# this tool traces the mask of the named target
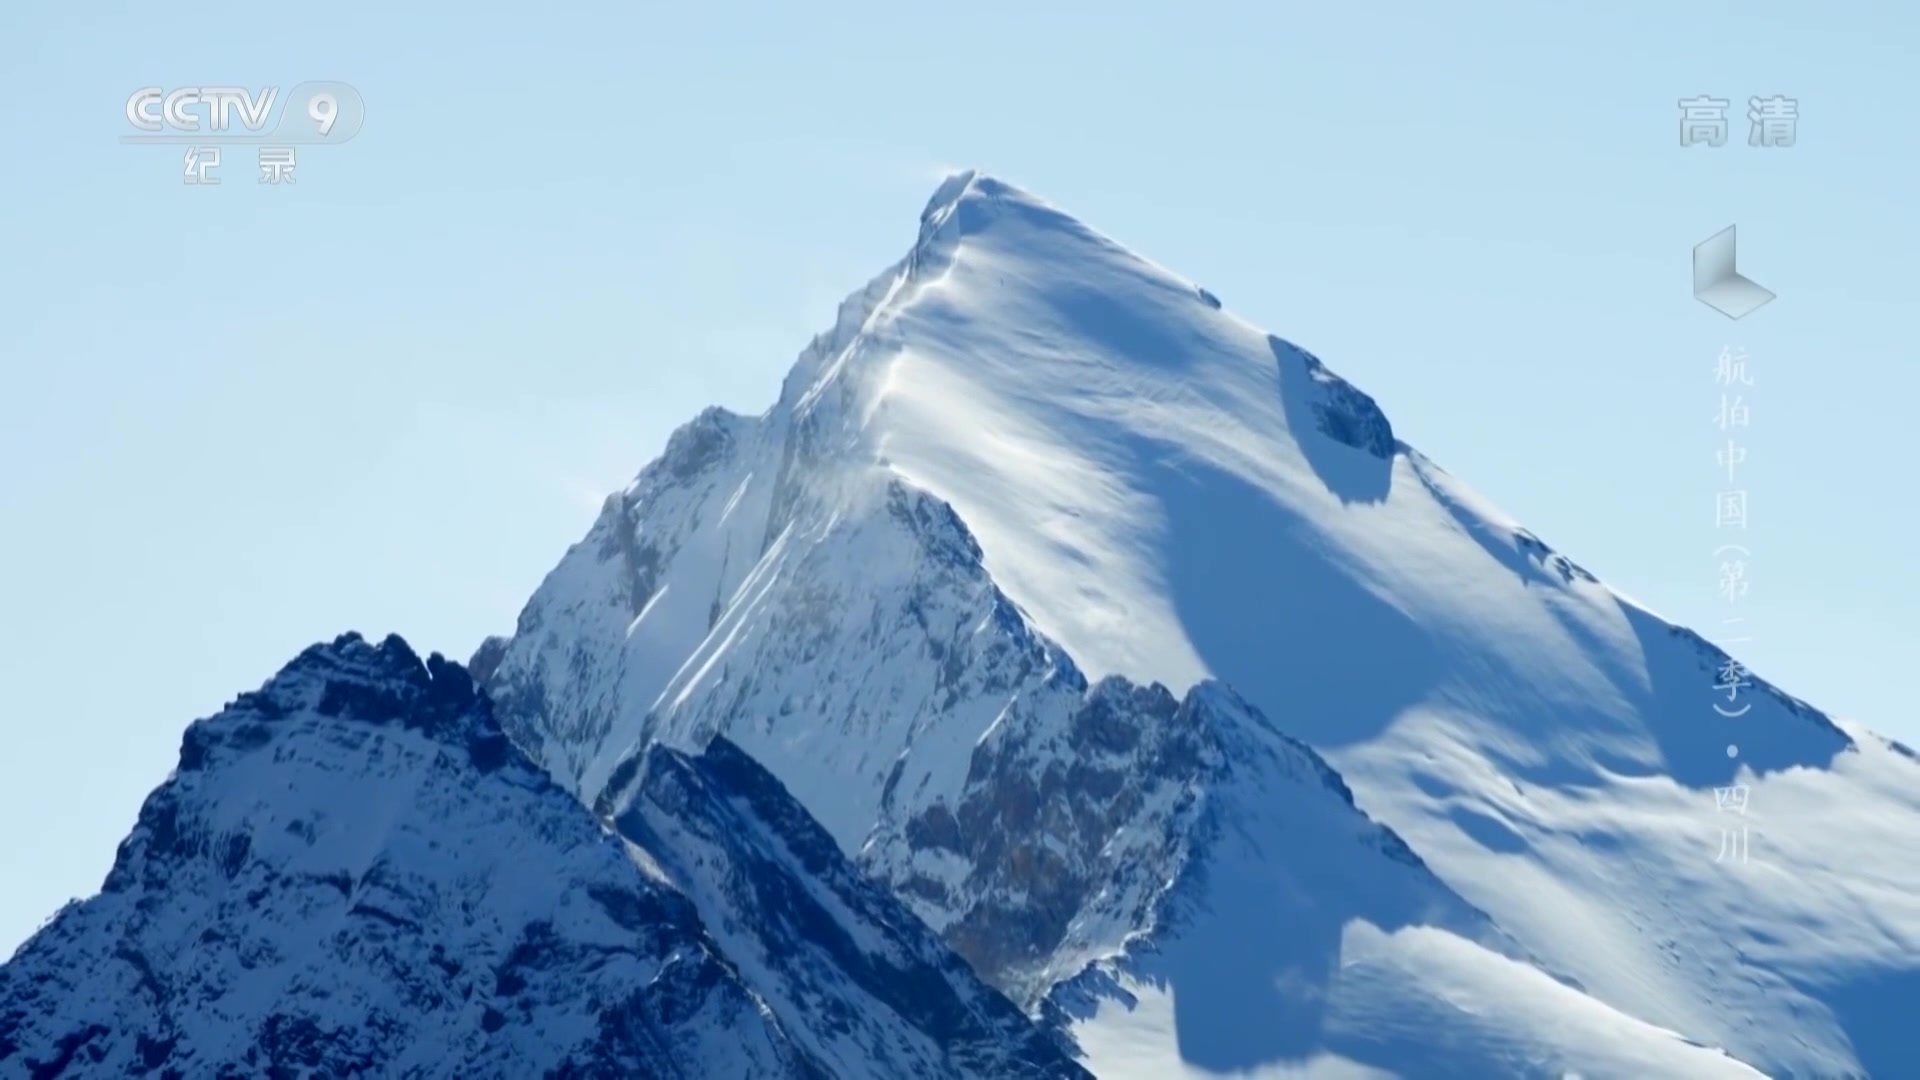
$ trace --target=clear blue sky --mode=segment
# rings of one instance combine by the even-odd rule
[[[355,627],[464,657],[486,632],[509,630],[519,605],[613,490],[703,405],[764,409],[787,366],[838,301],[911,244],[918,210],[946,168],[980,165],[1038,193],[1218,293],[1234,311],[1308,348],[1379,399],[1402,436],[1621,591],[1712,635],[1724,610],[1714,593],[1714,355],[1736,343],[1752,356],[1747,662],[1822,707],[1920,742],[1907,668],[1916,639],[1908,435],[1920,388],[1909,321],[1916,235],[1915,16],[1910,5],[1421,3],[518,4],[118,5],[33,1],[9,7],[0,48],[10,147],[0,181],[0,716],[0,954],[67,898],[94,892],[142,799],[172,768],[183,726],[260,681],[307,643]],[[221,187],[184,187],[178,149],[120,145],[126,96],[141,85],[290,85],[344,79],[364,95],[369,120],[352,143],[304,152],[292,189],[253,184],[249,155],[230,155]],[[1736,325],[1689,298],[1690,246],[1737,221],[1743,269],[1781,299]],[[1774,93],[1801,101],[1798,146],[1747,147],[1744,99]],[[1735,100],[1730,143],[1681,149],[1677,99],[1703,93]]]

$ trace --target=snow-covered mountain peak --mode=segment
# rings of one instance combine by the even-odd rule
[[[70,905],[0,969],[0,1076],[376,1075],[608,1075],[622,1070],[677,1077],[740,1073],[808,1077],[810,1065],[714,946],[685,896],[643,880],[625,854],[570,797],[513,750],[463,670],[435,656],[424,662],[397,636],[374,645],[352,634],[306,650],[261,689],[188,728],[177,772],[149,797],[99,896]]]
[[[921,213],[919,233],[908,260],[917,263],[952,257],[956,245],[976,238],[995,227],[1005,228],[1009,216],[1018,217],[1022,226],[1041,235],[1025,239],[1027,246],[1041,246],[1096,238],[1087,227],[1036,196],[985,172],[970,169],[952,173],[937,186]],[[1043,235],[1050,231],[1059,234],[1049,239]]]
[[[750,433],[754,421],[715,405],[704,410],[690,422],[675,430],[660,458],[658,467],[674,479],[684,481],[712,467],[716,461],[730,453],[738,441]]]
[[[758,765],[724,742],[702,756],[654,755],[650,808],[617,837],[509,743],[466,671],[436,655],[423,661],[397,636],[374,645],[352,633],[306,650],[263,687],[188,729],[177,772],[148,799],[99,896],[69,905],[0,969],[0,1076],[418,1076],[889,1078],[1083,1078],[1065,1045],[992,990],[882,888],[856,872],[815,822]]]
[[[1232,784],[1172,768],[1129,818],[1095,806],[1118,780],[1099,743],[1075,743],[1075,726],[1122,688],[1150,751],[1182,762],[1178,710],[1215,680],[1331,764],[1365,814],[1403,840],[1465,907],[1482,911],[1543,970],[1625,1016],[1719,1046],[1774,1071],[1847,1076],[1874,1061],[1890,1023],[1861,988],[1916,979],[1920,916],[1920,865],[1878,867],[1858,846],[1815,840],[1814,832],[1881,837],[1920,826],[1920,800],[1894,779],[1913,762],[1838,725],[1718,650],[1618,594],[1404,443],[1378,404],[1309,352],[1247,323],[1203,290],[1041,200],[988,176],[959,174],[934,193],[906,256],[851,296],[796,361],[774,406],[760,417],[697,420],[617,498],[531,599],[490,683],[513,735],[585,801],[600,797],[616,765],[655,738],[691,750],[721,732],[766,766],[836,839],[1016,995],[1151,923],[1158,885],[1043,870],[1106,865],[1052,833],[1011,832],[1008,860],[1044,874],[1020,888],[1059,901],[973,941],[968,921],[994,894],[966,888],[985,857],[947,844],[966,803],[1007,814],[1053,789],[1080,841],[1172,837],[1133,866],[1182,866],[1206,801]],[[1739,787],[1786,880],[1717,866],[1715,846],[1733,824],[1724,793]],[[1137,920],[1084,953],[1061,952],[1085,886]],[[993,791],[975,788],[976,765],[1016,734],[1058,757],[1014,754]],[[1812,939],[1840,894],[1887,916]],[[1756,975],[1709,991],[1698,971],[1755,968]],[[1324,880],[1354,882],[1375,859],[1351,854]],[[1445,931],[1487,956],[1512,960],[1460,923]],[[1075,779],[1045,790],[1028,781],[1052,767]]]
[[[1244,323],[1199,289],[1050,205],[992,177],[960,173],[935,193],[910,257],[867,289],[795,370],[807,389],[768,414],[768,436],[791,447],[783,477],[801,477],[837,511],[874,483],[847,480],[878,469],[951,506],[979,547],[991,581],[1090,678],[1116,673],[1181,689],[1218,676],[1267,709],[1331,675],[1355,683],[1357,724],[1313,717],[1297,732],[1330,747],[1368,739],[1409,703],[1374,699],[1389,684],[1352,667],[1410,634],[1428,644],[1394,654],[1418,666],[1433,649],[1493,664],[1492,676],[1534,696],[1513,734],[1600,769],[1621,765],[1731,777],[1724,745],[1674,762],[1672,736],[1618,731],[1622,690],[1650,685],[1640,632],[1659,623],[1404,446],[1378,404],[1307,351]],[[1742,669],[1752,688],[1786,707],[1745,723],[1746,765],[1761,770],[1822,762],[1850,742],[1838,728]],[[1435,702],[1484,694],[1479,682],[1430,687]],[[1585,714],[1586,722],[1541,726],[1540,715]],[[1296,663],[1270,663],[1272,644],[1295,650]],[[1298,616],[1320,610],[1341,621],[1322,627]]]
[[[870,286],[831,334],[797,364],[773,423],[789,410],[804,428],[812,459],[882,467],[952,504],[982,543],[993,578],[1092,675],[1120,672],[1184,688],[1211,673],[1203,647],[1164,604],[1170,583],[1150,559],[1185,518],[1203,516],[1214,473],[1269,500],[1346,509],[1358,528],[1385,491],[1397,442],[1379,407],[1308,353],[1243,323],[1209,294],[1043,201],[991,177],[961,173],[935,193],[910,256]],[[1062,559],[1086,567],[1088,574],[1071,579],[1051,571]]]

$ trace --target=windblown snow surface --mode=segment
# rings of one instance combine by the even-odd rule
[[[709,410],[679,432],[553,571],[485,665],[510,733],[588,803],[652,739],[693,747],[721,731],[770,769],[833,835],[1001,988],[1073,1034],[1099,1076],[1919,1076],[1920,766],[1909,752],[1752,678],[1737,722],[1714,714],[1726,655],[1604,586],[1401,442],[1376,404],[1303,350],[1238,320],[1214,297],[1009,184],[969,172],[936,191],[910,254],[846,302],[759,418]],[[1749,829],[1750,862],[1717,861],[1723,826]],[[1747,787],[1745,815],[1717,809],[1715,788]]]

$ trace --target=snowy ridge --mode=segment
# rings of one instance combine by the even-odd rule
[[[884,887],[857,871],[825,832],[769,773],[724,738],[717,738],[697,757],[656,745],[626,771],[615,824],[621,835],[644,850],[660,853],[659,869],[666,879],[693,898],[730,956],[736,958],[780,1015],[806,1019],[790,1030],[837,1077],[976,1077],[1002,1079],[1085,1076],[1063,1047],[1041,1032],[1009,1001],[988,987]],[[846,978],[852,988],[819,985],[821,970]]]
[[[896,904],[885,932],[921,946],[914,959],[945,980],[875,981],[859,955],[830,955],[777,935],[798,929],[825,938],[871,938],[873,909],[836,908],[808,927],[738,921],[738,908],[700,909],[719,894],[662,880],[665,865],[792,896],[824,888],[805,876],[818,871],[844,889],[851,872],[830,845],[813,859],[726,864],[754,849],[692,843],[715,829],[709,804],[651,815],[646,847],[610,836],[578,802],[513,749],[466,672],[436,655],[423,662],[396,636],[375,645],[349,634],[305,652],[264,687],[187,730],[177,772],[149,798],[100,895],[67,907],[0,969],[0,1077],[266,1075],[468,1077],[1081,1077],[1060,1046],[984,985]],[[675,758],[676,768],[703,776],[714,800],[766,775],[737,754],[718,763]],[[755,805],[792,831],[819,830],[785,794],[754,789]],[[858,1017],[857,1039],[816,1027],[821,1016]],[[744,810],[724,824],[751,836],[757,827]],[[726,953],[733,947],[753,960],[749,972]]]
[[[1036,198],[992,178],[963,173],[936,191],[910,254],[843,306],[835,328],[810,346],[763,417],[702,416],[608,510],[533,596],[492,680],[511,733],[590,803],[618,763],[654,739],[692,749],[719,731],[765,765],[834,837],[1003,987],[1019,997],[1153,928],[1158,895],[1142,866],[1241,865],[1216,846],[1202,858],[1206,785],[1175,768],[1127,786],[1120,755],[1072,734],[1106,679],[1120,698],[1219,681],[1333,765],[1363,811],[1410,845],[1463,908],[1484,912],[1512,950],[1459,922],[1340,928],[1337,1020],[1401,993],[1431,1004],[1464,987],[1517,1017],[1513,1031],[1462,1022],[1457,1053],[1498,1073],[1589,1048],[1634,1075],[1695,1075],[1689,1052],[1716,1046],[1774,1076],[1896,1075],[1919,1068],[1893,1002],[1920,992],[1920,864],[1892,857],[1920,827],[1915,761],[1745,673],[1738,722],[1713,713],[1726,656],[1611,591],[1399,441],[1376,403],[1303,350],[1240,321],[1215,298]],[[1345,890],[1380,869],[1381,851],[1329,843],[1257,814],[1238,833],[1269,862],[1327,859],[1322,907],[1365,911]],[[952,842],[964,810],[1023,822],[1017,802],[1037,794],[1073,835],[1020,835],[1000,854]],[[1279,1041],[1238,1067],[1283,1070],[1322,1059],[1390,1061],[1410,1044],[1347,1045],[1326,1025],[1323,1044]],[[1716,865],[1716,787],[1750,788],[1751,864]],[[1201,1020],[1175,1010],[1152,1032],[1164,1060],[1203,1061]],[[1074,1029],[1089,1049],[1119,1020],[1105,1010]],[[1163,702],[1139,710],[1136,730],[1165,723]],[[1143,766],[1180,740],[1142,739]],[[987,784],[981,755],[1018,763]],[[1114,783],[1129,809],[1095,812]]]

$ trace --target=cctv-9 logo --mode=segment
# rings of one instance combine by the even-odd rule
[[[298,83],[284,99],[271,132],[264,130],[279,94],[277,88],[266,87],[254,92],[241,87],[184,87],[165,92],[159,87],[142,88],[128,98],[126,112],[129,123],[141,133],[122,137],[125,142],[267,142],[283,144],[327,144],[349,141],[365,123],[365,102],[352,86],[335,80]],[[232,132],[235,120],[244,133]]]

